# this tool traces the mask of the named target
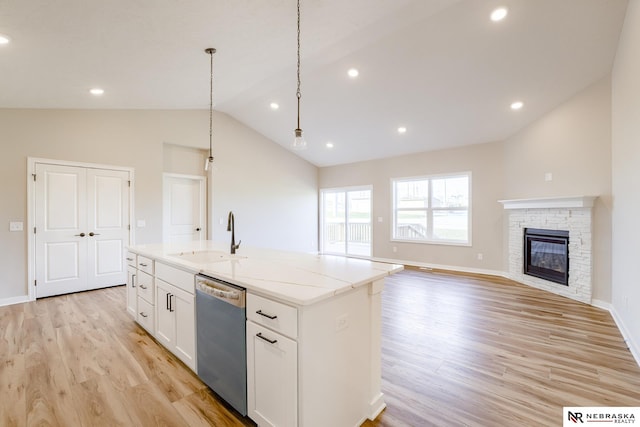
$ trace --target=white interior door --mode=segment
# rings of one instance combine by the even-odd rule
[[[171,174],[164,174],[163,179],[163,242],[184,242],[204,239],[206,235],[206,219],[205,177]]]
[[[88,225],[87,229],[88,253],[88,289],[93,289],[125,283],[126,279],[126,265],[124,261],[124,247],[128,244],[129,204],[128,183],[129,174],[125,171],[94,169],[87,169],[87,203]]]
[[[87,264],[87,247],[86,228],[87,224],[86,199],[86,182],[84,169],[75,167],[36,164],[36,202],[35,206],[36,244],[36,297],[42,297],[80,291],[86,289]]]
[[[129,206],[128,172],[37,163],[35,167],[36,178],[35,189],[35,254],[36,294],[37,298],[126,283],[126,266],[124,262],[124,246],[128,244]]]

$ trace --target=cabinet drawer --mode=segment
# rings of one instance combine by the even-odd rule
[[[136,281],[138,296],[146,300],[149,304],[153,305],[154,299],[154,294],[153,277],[150,275],[139,270],[136,279]]]
[[[149,302],[145,300],[141,297],[138,297],[137,312],[136,321],[151,334],[153,335],[155,334],[154,327],[154,307]]]
[[[195,287],[194,274],[157,262],[155,263],[155,274],[156,278],[160,279],[177,287],[193,295],[195,294]]]
[[[126,257],[126,261],[129,266],[136,267],[137,269],[137,256],[136,254],[131,252],[127,252]]]
[[[154,271],[154,262],[152,259],[139,255],[137,255],[137,268],[140,270],[152,275]]]
[[[255,295],[249,293],[247,296],[247,318],[258,324],[274,330],[294,339],[297,339],[298,322],[297,321],[297,309],[293,307],[274,301]]]

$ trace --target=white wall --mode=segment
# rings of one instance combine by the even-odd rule
[[[164,155],[165,144],[208,149],[208,111],[184,110],[179,111],[143,110],[34,110],[0,109],[0,303],[27,295],[27,232],[8,232],[8,221],[27,221],[27,157],[34,157],[134,167],[135,171],[135,219],[146,220],[146,228],[135,228],[136,243],[160,242],[162,230],[162,171],[182,166],[171,165]],[[317,244],[317,168],[224,114],[217,112],[214,116],[214,154],[217,168],[213,173],[214,210],[219,212],[216,217],[231,209],[237,212],[238,232],[244,243],[306,251]],[[213,235],[224,241],[226,235],[216,228]],[[267,197],[271,204],[265,206]]]
[[[586,195],[598,196],[593,213],[593,299],[611,302],[611,207],[612,203],[611,186],[611,78],[607,76],[574,96],[535,122],[505,141],[505,199],[512,199]],[[545,173],[552,173],[552,181],[545,181]]]
[[[613,312],[629,340],[636,359],[640,361],[640,276],[637,269],[639,255],[640,233],[640,198],[639,194],[640,172],[640,18],[640,1],[630,1],[628,7],[624,27],[621,35],[612,75],[612,159],[613,181],[612,276],[612,298]]]
[[[451,268],[468,271],[498,274],[503,270],[502,257],[502,206],[497,202],[503,195],[504,176],[503,147],[502,143],[488,143],[447,150],[418,153],[410,155],[325,168],[320,169],[319,183],[321,188],[327,188],[363,185],[373,185],[373,257],[436,267]],[[472,247],[458,246],[394,242],[390,241],[391,225],[391,178],[461,172],[472,171]],[[483,253],[483,260],[478,260],[477,253]],[[378,217],[382,217],[383,223],[378,222]],[[391,250],[395,245],[397,252]]]

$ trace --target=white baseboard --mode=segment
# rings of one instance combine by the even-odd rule
[[[592,299],[591,301],[591,305],[595,307],[603,309],[611,312],[611,303],[604,301],[596,299]]]
[[[28,295],[23,295],[25,296],[20,296],[1,299],[0,300],[0,306],[4,306],[22,303],[27,302],[31,301],[30,300]]]
[[[383,258],[369,258],[373,261],[400,264],[413,266],[430,269],[447,270],[447,271],[469,273],[503,277],[507,277],[505,272],[496,270],[480,269],[456,266],[427,263],[406,260]]]
[[[610,304],[609,312],[610,312],[628,347],[638,366],[640,366],[640,347],[639,343],[635,342],[634,341],[631,334],[628,331],[622,319],[618,314],[614,306]]]

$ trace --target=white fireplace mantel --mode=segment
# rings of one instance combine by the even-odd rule
[[[593,207],[594,202],[597,196],[571,196],[567,197],[560,197],[538,198],[503,200],[499,200],[498,202],[503,204],[504,209],[543,209],[566,208],[589,208]]]

